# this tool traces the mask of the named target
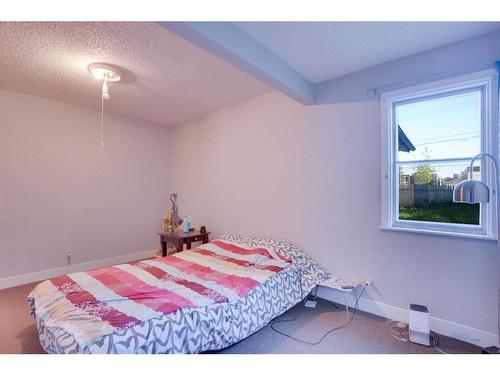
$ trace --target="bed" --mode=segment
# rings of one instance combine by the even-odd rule
[[[197,353],[222,349],[244,339],[299,302],[320,282],[329,276],[325,270],[290,242],[233,235],[227,235],[193,249],[162,258],[156,258],[61,276],[38,284],[28,297],[29,310],[37,325],[41,344],[47,353]]]

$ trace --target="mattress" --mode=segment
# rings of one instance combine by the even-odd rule
[[[30,312],[36,320],[41,344],[47,353],[197,353],[222,349],[244,339],[299,302],[321,281],[329,276],[325,270],[292,244],[286,241],[227,235],[220,239],[193,249],[160,259],[115,266],[48,280],[38,285],[28,298]],[[96,284],[113,289],[115,294],[105,294],[92,283],[84,284],[91,277],[97,279]],[[125,271],[139,274],[142,283],[131,282]],[[80,281],[84,286],[83,291],[79,284],[77,289],[67,279]],[[169,270],[169,276],[159,275],[157,269]],[[146,278],[141,271],[150,272]]]

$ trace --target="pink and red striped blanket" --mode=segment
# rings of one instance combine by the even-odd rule
[[[36,316],[44,320],[45,325],[61,328],[72,335],[82,345],[86,345],[96,338],[140,323],[164,314],[172,313],[181,308],[195,308],[228,301],[243,297],[254,288],[287,266],[292,261],[269,249],[246,247],[242,244],[219,240],[214,240],[195,249],[178,253],[168,257],[146,260],[88,271],[74,273],[48,280],[38,285],[29,296],[34,302]]]

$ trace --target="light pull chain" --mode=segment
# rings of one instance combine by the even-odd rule
[[[109,97],[109,89],[107,85],[107,76],[105,76],[105,77],[102,88],[101,99],[101,113],[100,134],[100,155],[99,159],[103,161],[104,147],[104,99],[110,98]]]
[[[101,97],[101,118],[100,137],[100,145],[103,146],[104,146],[104,97]]]
[[[110,89],[109,84],[113,82],[119,82],[122,77],[122,73],[113,66],[109,64],[101,63],[93,63],[88,66],[88,69],[96,79],[100,82],[102,81],[101,94],[101,111],[100,122],[99,147],[99,160],[103,161],[105,141],[104,140],[104,101],[110,99]]]

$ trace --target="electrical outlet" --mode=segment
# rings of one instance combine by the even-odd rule
[[[72,262],[72,251],[67,251],[66,256],[66,260],[68,265],[70,265]]]

